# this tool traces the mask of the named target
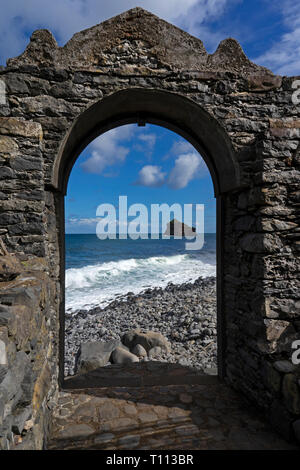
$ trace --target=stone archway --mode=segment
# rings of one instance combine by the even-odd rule
[[[159,89],[148,89],[133,87],[117,91],[90,106],[73,122],[72,126],[65,136],[54,163],[51,183],[54,188],[65,193],[70,172],[76,159],[83,149],[95,138],[101,134],[115,127],[126,124],[135,123],[142,126],[148,123],[161,125],[170,129],[186,138],[203,156],[212,176],[216,195],[240,188],[240,169],[230,140],[227,134],[217,121],[208,112],[191,100],[180,94]]]
[[[224,354],[226,335],[223,303],[224,295],[222,289],[223,282],[222,259],[225,242],[222,212],[222,196],[225,192],[237,190],[240,184],[239,168],[229,138],[216,120],[192,101],[180,95],[160,90],[150,90],[138,88],[132,88],[119,91],[107,96],[84,111],[74,122],[62,143],[53,166],[52,185],[63,197],[66,193],[69,176],[74,163],[81,152],[92,140],[104,132],[121,125],[132,123],[143,125],[147,123],[156,124],[170,129],[185,137],[203,155],[211,174],[214,184],[215,194],[218,199],[218,212],[217,263],[218,269],[217,282],[218,300],[218,365],[219,377],[223,379],[225,375],[225,358]],[[60,315],[61,332],[60,337],[60,363],[61,383],[63,383],[64,339],[64,317],[65,313],[64,300],[62,296]],[[62,290],[64,293],[65,251],[63,245],[64,235],[61,228],[62,235],[61,240],[60,261]],[[61,227],[64,227],[63,201],[58,207],[57,216],[60,220]]]
[[[4,81],[7,94],[6,103],[0,107],[1,234],[9,252],[16,254],[23,264],[10,268],[0,286],[5,313],[1,318],[2,363],[6,379],[4,404],[16,411],[21,403],[28,403],[26,416],[36,422],[34,441],[36,447],[41,447],[41,436],[47,436],[48,405],[55,400],[59,380],[58,373],[63,331],[62,317],[64,264],[63,196],[72,165],[84,146],[99,134],[115,126],[129,122],[161,124],[183,135],[202,153],[210,169],[218,202],[218,255],[221,259],[218,264],[219,331],[222,354],[220,376],[266,411],[274,424],[287,437],[291,436],[293,423],[300,422],[300,399],[296,368],[290,362],[291,344],[299,333],[299,279],[297,267],[299,220],[297,213],[299,174],[299,109],[292,102],[293,78],[275,76],[268,70],[250,62],[234,39],[223,40],[214,54],[207,54],[202,42],[139,7],[74,36],[64,47],[60,48],[49,31],[43,30],[33,33],[30,44],[21,56],[9,60],[6,68],[0,71],[0,80]],[[8,376],[16,377],[14,382],[8,380]],[[19,426],[25,425],[20,417]]]

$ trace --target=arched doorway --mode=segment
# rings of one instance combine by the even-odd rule
[[[223,248],[224,244],[223,221],[223,194],[239,187],[239,171],[229,139],[217,121],[199,106],[186,98],[174,93],[134,88],[117,92],[94,104],[78,117],[65,137],[60,149],[53,168],[52,181],[53,186],[60,192],[60,200],[58,217],[60,221],[60,226],[64,227],[64,209],[63,198],[66,191],[69,176],[74,162],[83,149],[95,138],[107,131],[124,124],[137,123],[140,127],[148,123],[160,125],[176,132],[190,142],[203,157],[210,171],[212,178],[217,199],[217,314],[218,336],[218,375],[221,380],[225,375],[225,353],[226,323],[223,311]],[[64,232],[60,229],[60,268],[61,288],[60,325],[60,380],[63,384],[64,332],[64,322],[65,308],[64,301],[65,263]]]
[[[140,8],[136,8],[77,34],[64,47],[59,47],[49,30],[35,30],[25,51],[18,57],[10,59],[0,75],[6,86],[7,98],[1,117],[2,222],[1,237],[9,252],[19,255],[26,269],[37,262],[29,277],[36,276],[36,295],[27,290],[27,276],[18,287],[4,283],[3,291],[9,305],[28,305],[28,315],[16,316],[18,326],[21,317],[30,333],[29,337],[19,339],[19,330],[12,322],[12,333],[4,338],[8,353],[7,374],[18,377],[17,383],[9,381],[9,393],[31,403],[36,417],[35,448],[41,448],[42,437],[47,435],[47,400],[56,397],[58,386],[58,331],[60,327],[60,357],[63,357],[64,275],[64,193],[69,172],[76,157],[89,141],[106,130],[125,122],[156,122],[184,135],[206,159],[214,182],[218,208],[218,296],[220,348],[220,376],[264,410],[281,433],[289,439],[299,427],[299,407],[298,372],[291,363],[292,343],[299,337],[299,283],[297,269],[299,223],[297,216],[299,165],[299,111],[293,99],[297,78],[276,76],[269,70],[250,61],[236,40],[224,39],[213,54],[208,54],[201,40],[194,37]],[[34,374],[25,377],[26,387],[22,386],[23,374],[15,374],[15,368],[24,371],[24,356]],[[11,436],[11,414],[3,420],[8,424],[7,436]],[[28,399],[28,383],[35,389]],[[278,367],[278,361],[285,361],[285,368]],[[8,398],[3,410],[12,406]],[[24,288],[25,295],[20,295],[19,287]],[[9,354],[17,348],[17,356]]]

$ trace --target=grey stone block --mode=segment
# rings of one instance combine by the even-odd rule
[[[24,428],[25,422],[31,417],[32,413],[32,407],[31,405],[24,408],[17,408],[13,413],[12,428],[11,426],[12,430],[15,434],[21,434]]]
[[[98,368],[106,365],[109,361],[112,351],[122,344],[120,341],[112,341],[110,342],[89,342],[81,344],[76,361],[75,367],[76,373],[85,373]]]
[[[113,364],[125,364],[130,363],[139,362],[139,358],[135,355],[125,349],[121,346],[122,347],[118,347],[112,352],[111,356],[111,360]]]

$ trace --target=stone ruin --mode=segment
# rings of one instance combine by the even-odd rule
[[[294,83],[297,77],[281,77],[249,60],[235,39],[224,39],[213,54],[208,54],[200,40],[140,8],[136,8],[77,34],[63,47],[59,47],[49,30],[39,30],[33,33],[25,52],[0,69],[0,81],[2,89],[0,111],[0,172],[1,176],[0,253],[1,272],[0,281],[0,448],[6,449],[13,446],[14,437],[26,433],[25,447],[39,449],[46,446],[52,410],[55,405],[59,388],[63,386],[64,328],[64,199],[69,175],[75,160],[88,143],[109,129],[129,123],[162,125],[185,137],[204,157],[212,176],[217,200],[217,280],[219,377],[257,404],[286,439],[299,435],[300,409],[299,368],[291,362],[292,344],[300,336],[299,263],[300,237],[300,106],[293,103]]]

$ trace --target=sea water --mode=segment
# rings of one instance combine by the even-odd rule
[[[205,234],[205,240],[203,248],[198,251],[187,251],[185,245],[187,240],[170,238],[148,239],[112,239],[100,240],[93,234],[67,234],[66,239],[66,312],[74,312],[80,309],[89,309],[97,306],[104,307],[117,298],[130,292],[136,294],[148,288],[159,287],[165,287],[168,283],[181,284],[187,282],[192,282],[199,277],[216,276],[216,234]]]

